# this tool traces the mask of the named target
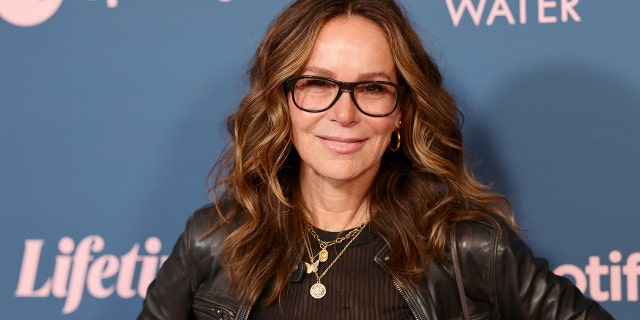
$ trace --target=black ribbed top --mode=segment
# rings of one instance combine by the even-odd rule
[[[395,320],[414,319],[406,302],[394,284],[391,276],[374,261],[374,256],[383,247],[383,241],[372,233],[368,225],[321,279],[321,283],[325,285],[327,293],[323,298],[317,299],[310,296],[309,289],[318,281],[313,273],[309,274],[305,273],[300,282],[289,282],[283,292],[279,301],[267,307],[254,306],[250,315],[250,319],[291,319],[320,320],[348,319],[352,320],[361,319],[374,320],[391,319]],[[318,269],[318,275],[321,275],[342,249],[351,239],[327,248],[330,257],[326,262],[320,263]],[[315,230],[323,241],[330,241],[346,234],[349,230],[338,233]],[[310,241],[315,255],[320,249],[318,242],[309,234]],[[309,263],[309,258],[305,256],[305,261]]]

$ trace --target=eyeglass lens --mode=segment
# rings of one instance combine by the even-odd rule
[[[337,99],[340,92],[340,86],[336,83],[323,78],[298,78],[293,89],[294,101],[300,109],[313,112],[322,111],[329,108]],[[385,115],[391,113],[395,108],[397,97],[397,90],[393,85],[376,82],[367,82],[356,85],[353,89],[352,99],[355,99],[355,104],[364,112],[371,115]]]

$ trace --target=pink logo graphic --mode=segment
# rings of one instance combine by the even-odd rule
[[[485,22],[487,26],[491,26],[497,18],[504,18],[511,25],[517,24],[514,15],[514,11],[517,15],[519,24],[527,24],[527,0],[519,0],[517,5],[514,4],[515,1],[507,2],[507,0],[481,0],[477,1],[477,6],[470,0],[459,0],[458,6],[456,7],[453,0],[446,0],[446,5],[450,15],[453,25],[458,27],[466,11],[476,26],[481,24],[483,15],[488,11]],[[530,0],[537,3],[538,23],[542,24],[547,23],[558,23],[558,17],[553,14],[553,9],[559,8],[561,21],[566,24],[570,19],[576,22],[580,22],[581,18],[575,8],[579,3],[580,0]]]
[[[576,286],[583,292],[588,292],[591,297],[597,301],[623,301],[624,296],[623,293],[624,284],[626,284],[626,301],[633,302],[638,301],[638,281],[640,274],[640,252],[636,252],[632,253],[626,258],[626,262],[622,266],[623,256],[619,250],[612,250],[609,255],[609,260],[610,264],[602,264],[599,256],[590,256],[588,264],[583,269],[575,265],[565,264],[556,267],[553,272],[558,275],[563,276],[568,276],[574,279]]]
[[[17,26],[26,27],[32,27],[41,24],[48,20],[57,12],[63,1],[64,0],[0,0],[0,17],[9,23]],[[118,0],[106,0],[106,4],[108,8],[116,8],[118,5]],[[88,0],[92,2],[97,0]]]
[[[121,298],[127,299],[137,296],[144,297],[148,286],[154,278],[157,271],[167,257],[158,255],[163,245],[158,237],[149,237],[145,242],[142,251],[139,243],[135,243],[128,252],[121,255],[102,253],[105,247],[105,240],[100,235],[90,235],[76,243],[71,237],[63,237],[58,242],[58,252],[54,261],[46,261],[44,265],[49,265],[53,262],[53,271],[44,282],[37,282],[41,264],[40,260],[45,241],[41,239],[25,239],[25,250],[15,293],[15,297],[34,298],[44,298],[52,296],[66,299],[61,313],[69,314],[77,310],[82,300],[85,289],[93,298],[103,299],[115,294]],[[139,275],[135,282],[135,274]]]
[[[17,26],[26,27],[36,26],[50,19],[57,11],[64,0],[0,0],[0,17],[9,23]]]

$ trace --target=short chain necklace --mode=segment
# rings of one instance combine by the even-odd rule
[[[368,221],[366,221],[356,228],[349,231],[345,236],[339,237],[334,240],[330,241],[325,241],[321,240],[319,236],[313,227],[308,222],[307,225],[309,232],[318,242],[321,250],[317,254],[319,262],[323,262],[327,261],[329,257],[329,253],[326,249],[331,246],[337,244],[341,243],[346,240],[361,232],[363,228],[367,225]],[[315,257],[315,254],[312,259],[312,261]]]
[[[343,254],[349,246],[357,237],[368,223],[366,220],[362,225],[354,229],[348,234],[351,239],[339,253],[336,257],[327,267],[322,273],[323,274],[318,275],[318,267],[320,259],[314,261],[315,254],[314,256],[311,246],[310,241],[308,236],[305,236],[305,245],[309,255],[310,263],[305,262],[306,267],[306,271],[308,274],[313,273],[315,274],[317,281],[310,289],[310,295],[314,298],[319,299],[325,296],[326,292],[326,288],[321,282],[321,280],[325,275],[328,271]],[[347,236],[344,236],[341,241],[335,243],[339,243],[345,240]],[[312,234],[316,233],[314,231]]]

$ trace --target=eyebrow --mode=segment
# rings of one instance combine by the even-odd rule
[[[323,68],[315,66],[309,66],[304,68],[303,72],[307,71],[319,74],[328,77],[335,78],[335,73],[328,69]],[[391,76],[384,72],[368,72],[359,75],[359,79],[363,80],[377,78],[384,78],[390,81],[392,80]]]

